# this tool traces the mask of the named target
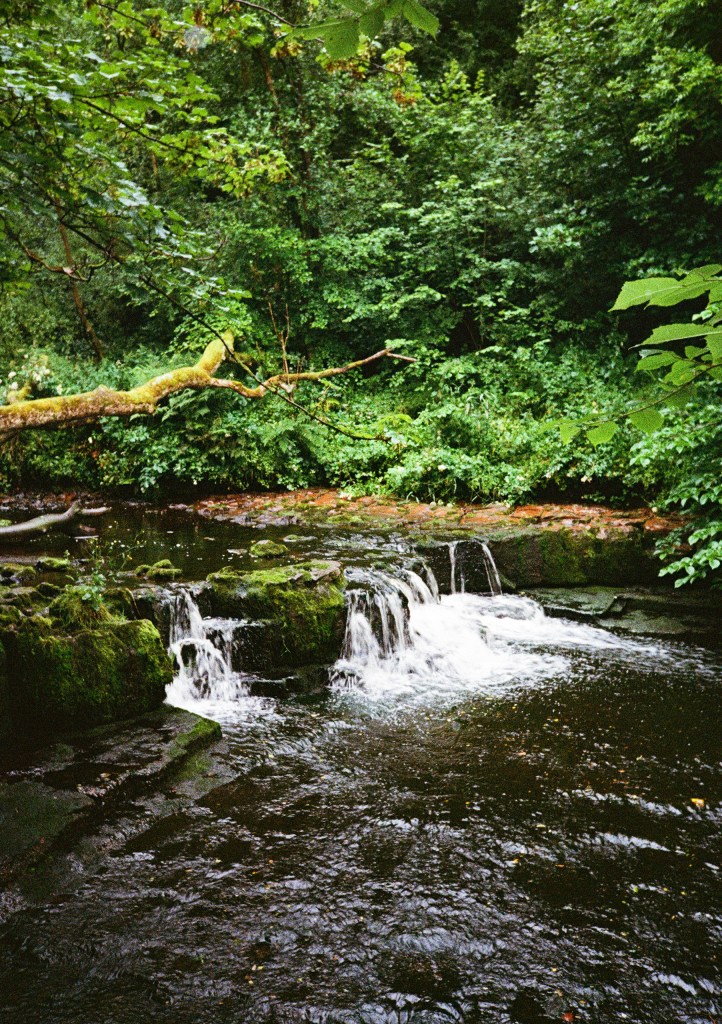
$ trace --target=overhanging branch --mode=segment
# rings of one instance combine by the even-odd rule
[[[135,415],[152,415],[163,400],[183,390],[215,388],[229,389],[249,399],[259,399],[280,389],[290,393],[299,382],[321,380],[347,372],[386,357],[409,361],[413,360],[384,349],[366,358],[320,371],[275,374],[252,388],[237,380],[218,378],[213,376],[226,358],[234,356],[234,339],[230,330],[210,343],[196,364],[176,369],[155,377],[132,390],[116,390],[101,386],[92,391],[71,395],[20,401],[0,407],[0,442],[24,430],[57,427],[96,421],[103,417],[129,417]]]

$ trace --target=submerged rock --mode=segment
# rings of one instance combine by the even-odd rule
[[[106,809],[143,792],[154,792],[182,774],[192,779],[196,776],[194,761],[202,750],[220,739],[221,732],[218,724],[182,710],[165,706],[132,722],[99,728],[27,755],[16,756],[4,749],[0,753],[0,885],[35,870],[40,862],[57,853],[67,835],[79,836],[94,823],[99,805]]]
[[[336,659],[340,650],[345,624],[344,578],[339,563],[332,561],[310,561],[244,573],[229,567],[208,576],[210,604],[214,615],[274,623],[273,651],[268,653],[277,665],[301,665],[330,662]]]

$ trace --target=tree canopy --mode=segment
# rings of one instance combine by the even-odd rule
[[[722,163],[720,14],[713,0],[591,0],[461,4],[451,0],[259,5],[248,0],[164,0],[152,7],[138,0],[25,0],[6,9],[0,55],[0,376],[6,392],[5,423],[34,403],[98,390],[127,394],[160,376],[193,367],[229,331],[235,339],[225,378],[240,386],[170,390],[152,419],[75,418],[73,430],[51,433],[7,431],[2,458],[3,479],[162,491],[175,487],[297,486],[315,482],[386,489],[413,497],[514,501],[555,496],[666,503],[705,512],[705,529],[714,530],[720,451],[718,316]],[[686,579],[716,571],[717,550],[691,529],[686,554],[670,547],[671,566]],[[289,395],[290,376],[316,379],[315,389]],[[270,404],[250,400],[271,379]],[[370,358],[380,352],[405,356],[411,363]]]

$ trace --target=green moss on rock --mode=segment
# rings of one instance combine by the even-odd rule
[[[265,539],[256,542],[251,545],[249,549],[251,556],[259,558],[271,558],[283,556],[288,553],[288,549],[285,544],[276,542],[269,539]]]
[[[176,757],[189,754],[220,739],[222,734],[220,724],[215,721],[194,715],[195,723],[189,731],[180,733],[174,741],[171,750],[172,754]]]
[[[72,563],[70,559],[58,557],[45,556],[38,559],[35,564],[36,569],[42,572],[66,572],[72,569]]]
[[[151,565],[145,564],[138,565],[134,571],[136,576],[156,581],[168,581],[176,579],[182,575],[181,570],[173,565],[169,559],[162,559]]]
[[[91,726],[141,714],[158,706],[164,700],[166,687],[172,679],[171,665],[156,627],[148,621],[122,622],[112,620],[96,621],[94,628],[80,628],[71,633],[56,617],[53,621],[35,616],[23,621],[3,638],[13,666],[9,682],[9,701],[12,720],[30,730],[44,733]]]
[[[35,577],[36,571],[34,567],[28,564],[11,562],[5,562],[0,565],[0,576],[4,581],[13,580],[19,583],[28,583]]]
[[[241,573],[228,567],[208,576],[213,614],[273,622],[277,630],[277,641],[274,659],[277,665],[325,663],[335,660],[340,650],[345,623],[344,578],[338,563],[329,561],[310,561]]]
[[[111,614],[103,603],[95,602],[86,599],[76,590],[68,588],[52,601],[49,607],[50,616],[60,625],[70,631],[92,628],[102,623],[110,622],[112,618]]]
[[[580,586],[591,584],[618,586],[655,582],[658,570],[653,554],[640,531],[605,533],[601,531],[541,528],[530,527],[522,530],[506,531],[489,536],[491,549],[499,571],[517,586]]]

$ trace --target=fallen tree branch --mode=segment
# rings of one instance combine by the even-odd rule
[[[80,502],[76,501],[71,504],[67,510],[61,513],[51,513],[42,515],[21,523],[0,527],[0,542],[17,540],[63,526],[82,516],[94,516],[103,514],[109,511],[108,507],[89,509],[82,509]]]
[[[116,390],[101,386],[92,391],[71,395],[20,401],[0,407],[0,442],[23,430],[58,427],[95,421],[103,417],[129,417],[135,415],[152,415],[163,400],[183,390],[215,388],[229,389],[249,399],[258,399],[281,390],[290,394],[298,382],[321,380],[350,371],[386,357],[412,362],[411,357],[401,356],[387,349],[348,364],[319,371],[285,372],[271,376],[254,387],[250,387],[237,380],[216,378],[214,374],[226,357],[234,355],[234,338],[230,331],[209,344],[196,364],[176,369],[155,377],[131,390]]]

